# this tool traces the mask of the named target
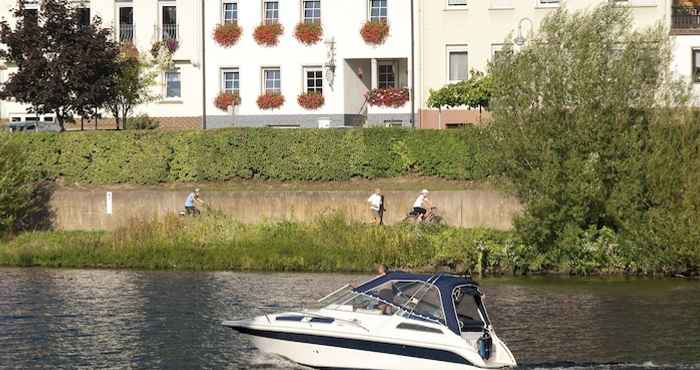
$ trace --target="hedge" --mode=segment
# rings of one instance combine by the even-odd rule
[[[488,130],[473,127],[462,130],[448,131],[429,131],[402,129],[369,129],[335,130],[302,129],[298,130],[254,129],[236,129],[168,132],[154,131],[41,133],[0,135],[0,139],[19,143],[29,154],[29,166],[41,176],[51,179],[63,178],[67,183],[101,184],[151,184],[169,182],[225,181],[236,179],[249,179],[315,181],[328,181],[413,175],[465,180],[479,180],[491,175],[493,151]]]

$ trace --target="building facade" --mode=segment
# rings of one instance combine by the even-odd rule
[[[85,9],[86,17],[100,16],[105,26],[113,27],[115,39],[132,43],[141,51],[149,51],[156,42],[177,41],[177,50],[173,53],[174,69],[163,72],[154,91],[161,99],[138,108],[137,112],[159,118],[167,126],[197,127],[206,109],[208,128],[231,127],[270,127],[409,126],[425,128],[449,128],[477,122],[482,118],[477,110],[453,109],[440,113],[426,105],[430,90],[468,78],[471,70],[485,72],[491,59],[510,39],[524,41],[546,16],[559,7],[577,11],[610,2],[630,7],[637,27],[651,26],[660,22],[670,28],[674,43],[673,67],[678,75],[694,83],[696,93],[700,93],[700,1],[688,0],[302,0],[206,0],[204,10],[200,0],[85,0],[74,2],[75,6]],[[371,105],[367,95],[379,89],[391,89],[405,92],[409,99],[383,106]],[[233,46],[223,47],[212,36],[220,24],[236,23],[243,33]],[[383,21],[389,25],[388,37],[376,44],[365,41],[360,31],[368,21]],[[265,46],[255,40],[255,29],[262,24],[279,24],[283,30],[275,45]],[[321,24],[323,33],[319,41],[308,46],[294,37],[297,24]],[[0,102],[0,119],[45,119],[27,114],[25,106],[11,102]],[[323,95],[323,106],[306,109],[297,99],[306,92]],[[266,93],[284,97],[283,105],[261,110],[257,99]],[[240,104],[229,107],[217,107],[215,100],[222,91],[240,96]],[[8,17],[16,0],[0,0],[0,16]],[[0,63],[0,84],[12,73],[13,67]],[[26,0],[27,9],[39,9],[40,1]],[[203,73],[202,54],[207,56]]]
[[[450,128],[478,122],[480,118],[479,110],[459,109],[444,110],[439,116],[437,110],[427,107],[426,102],[431,89],[436,90],[450,83],[454,83],[468,78],[471,70],[486,72],[490,60],[505,44],[506,40],[521,37],[526,41],[529,34],[538,28],[541,20],[554,10],[563,6],[570,10],[581,10],[609,2],[609,0],[482,0],[478,1],[458,0],[419,0],[419,23],[417,31],[419,38],[420,49],[417,72],[421,89],[417,92],[416,101],[420,102],[420,122],[422,128]],[[660,22],[666,22],[671,8],[670,0],[628,0],[614,2],[622,6],[629,6],[632,10],[635,23],[638,27],[650,26]]]

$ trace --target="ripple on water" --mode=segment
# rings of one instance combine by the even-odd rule
[[[329,292],[350,282],[359,283],[368,277],[352,275],[286,274],[191,273],[21,269],[0,269],[0,369],[48,368],[221,369],[303,369],[284,360],[259,353],[248,340],[221,326],[221,320],[247,318],[267,312],[291,310],[309,305]],[[700,284],[674,281],[640,283],[633,281],[604,282],[525,279],[486,279],[483,284],[490,313],[500,337],[508,343],[524,369],[563,369],[620,370],[665,369],[700,370],[700,366],[662,364],[700,364]]]

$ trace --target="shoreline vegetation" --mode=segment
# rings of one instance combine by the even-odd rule
[[[697,273],[682,270],[677,266],[667,266],[639,256],[631,255],[634,251],[622,245],[589,246],[587,253],[563,258],[560,265],[544,265],[536,251],[523,245],[512,232],[483,229],[463,229],[440,226],[421,226],[413,225],[379,226],[350,222],[341,214],[326,215],[310,223],[275,222],[253,225],[240,224],[223,215],[217,214],[194,218],[170,216],[157,220],[134,220],[127,226],[111,232],[70,232],[56,231],[23,233],[12,239],[0,241],[0,266],[59,268],[90,268],[185,271],[219,271],[373,273],[379,263],[391,268],[421,272],[448,271],[453,273],[478,275],[543,274],[670,276],[696,277]]]

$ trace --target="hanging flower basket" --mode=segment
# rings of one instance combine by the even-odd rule
[[[158,58],[161,48],[165,47],[171,55],[179,48],[179,43],[177,39],[167,39],[162,41],[156,41],[152,46],[150,51],[152,56],[155,58]]]
[[[379,45],[384,43],[389,34],[390,29],[389,24],[385,21],[367,21],[363,26],[361,30],[361,35],[365,42],[370,44]]]
[[[241,104],[241,99],[239,93],[224,92],[222,91],[215,99],[214,103],[217,108],[224,111],[227,111],[229,106],[237,106]]]
[[[371,90],[367,93],[366,97],[369,105],[373,106],[397,108],[404,106],[410,100],[410,94],[408,88],[380,88]]]
[[[283,95],[277,94],[266,93],[258,97],[257,102],[258,107],[263,110],[269,110],[281,107],[285,101]]]
[[[277,45],[279,41],[279,36],[283,35],[284,29],[282,25],[278,23],[273,23],[269,24],[262,24],[257,27],[254,32],[254,38],[259,45],[271,47]]]
[[[128,43],[123,43],[120,47],[120,55],[122,59],[127,60],[138,61],[138,60],[140,56],[139,51],[136,46],[132,43],[130,42],[126,42]]]
[[[227,48],[234,46],[239,40],[242,34],[242,29],[237,23],[233,23],[218,24],[213,33],[213,37],[216,42],[220,45]]]
[[[310,110],[316,110],[323,106],[325,102],[325,98],[322,94],[315,92],[310,92],[312,93],[307,93],[299,95],[297,100],[299,105],[305,109]]]
[[[321,41],[323,34],[323,29],[320,23],[315,22],[309,23],[301,22],[296,26],[295,33],[295,38],[300,42],[306,45],[312,45],[317,43]]]

